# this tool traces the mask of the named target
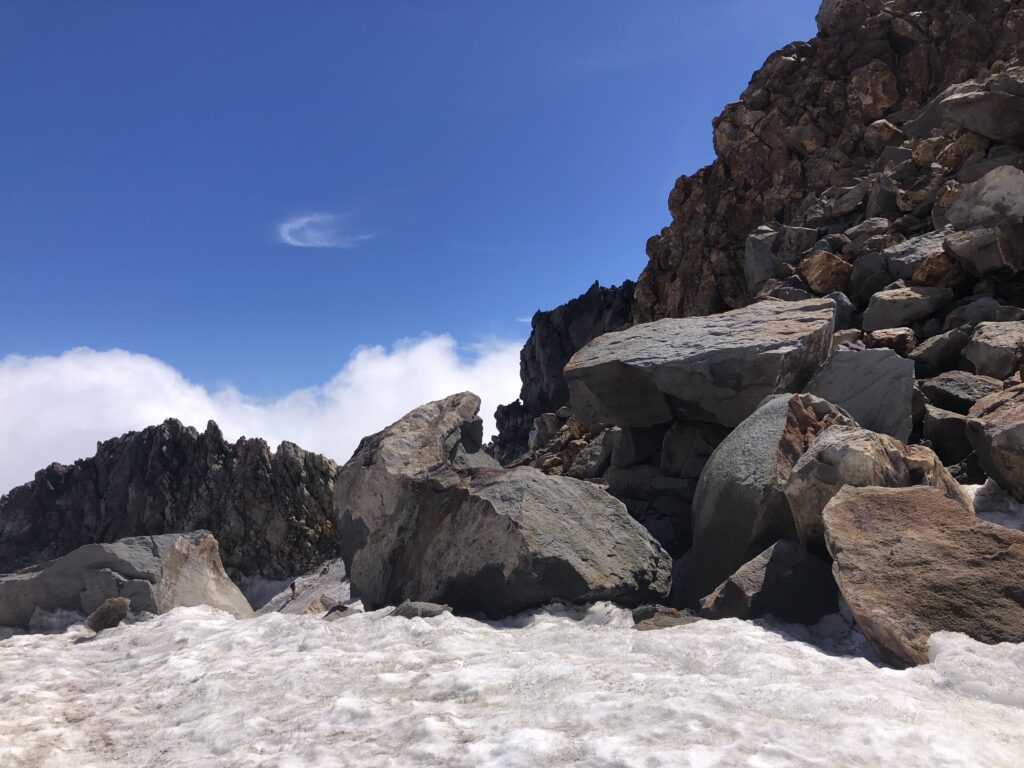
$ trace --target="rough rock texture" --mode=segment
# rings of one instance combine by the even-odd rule
[[[739,569],[701,602],[701,617],[713,619],[731,618],[752,619],[770,614],[786,621],[812,624],[836,610],[838,593],[828,563],[810,553],[800,544],[790,541],[779,541]]]
[[[857,427],[838,425],[827,429],[817,437],[793,468],[784,487],[784,491],[799,540],[813,551],[824,553],[822,513],[826,505],[844,486],[863,487],[902,487],[925,485],[936,487],[967,510],[972,509],[969,497],[944,467],[939,458],[927,447],[916,445],[908,446],[888,436]]]
[[[908,441],[913,426],[912,403],[914,384],[914,364],[888,349],[845,350],[838,348],[807,385],[806,391],[844,409],[864,428],[894,436],[901,441]]]
[[[95,456],[68,466],[53,464],[37,473],[35,479],[0,499],[0,572],[57,557],[85,544],[113,541],[131,536],[210,530],[219,541],[225,566],[277,579],[304,572],[322,561],[337,556],[337,538],[331,515],[335,463],[286,441],[273,454],[263,440],[243,438],[232,445],[224,440],[216,424],[211,421],[203,434],[172,419],[162,424],[100,443]]]
[[[963,352],[963,356],[972,363],[976,372],[981,375],[1002,379],[1010,377],[1019,367],[1024,359],[1024,322],[983,322],[976,327],[971,339]]]
[[[923,427],[924,438],[939,457],[945,466],[952,466],[958,464],[972,454],[973,449],[966,435],[967,418],[963,415],[930,405],[926,405]]]
[[[872,296],[864,315],[863,326],[865,331],[876,331],[882,329],[904,327],[916,321],[925,319],[951,301],[953,296],[949,288],[937,287],[904,287],[881,291]]]
[[[131,602],[130,598],[120,597],[113,597],[107,599],[85,619],[86,626],[96,632],[116,627],[129,613]]]
[[[348,602],[350,597],[349,585],[343,562],[339,558],[324,563],[311,571],[296,578],[267,584],[242,585],[243,591],[259,615],[270,613],[281,613],[291,615],[322,615]]]
[[[217,541],[206,530],[191,533],[127,538],[113,543],[85,545],[56,560],[40,564],[0,577],[0,626],[27,627],[35,610],[49,611],[63,609],[90,615],[110,597],[129,598],[131,610],[160,614],[179,606],[209,605],[241,617],[253,616],[249,603],[227,575],[219,558]]]
[[[380,433],[364,439],[352,459],[339,471],[336,486],[336,518],[353,593],[369,609],[410,600],[448,604],[457,612],[502,616],[537,606],[556,598],[576,602],[610,600],[633,606],[663,596],[669,592],[671,563],[664,551],[616,500],[593,484],[522,467],[504,471],[479,450],[479,397],[465,393],[420,407]]]
[[[812,396],[783,394],[768,398],[756,411],[725,439],[712,455],[700,478],[693,505],[693,546],[688,556],[688,575],[685,587],[688,605],[696,605],[742,565],[782,538],[795,538],[794,522],[783,489],[792,469],[816,436],[834,424],[854,425],[851,418],[828,403]]]
[[[963,371],[950,371],[920,382],[920,389],[931,404],[956,413],[966,415],[978,401],[990,395],[1003,390],[1003,382],[998,379],[973,374]]]
[[[825,534],[837,583],[859,627],[882,660],[898,666],[921,664],[928,661],[928,637],[936,631],[962,632],[984,643],[1024,642],[1024,533],[976,519],[974,515],[936,489],[920,487],[903,489],[847,488],[834,497],[824,511]]]
[[[787,391],[799,391],[830,350],[834,319],[834,302],[824,299],[799,302],[764,301],[733,312],[706,318],[667,319],[599,337],[575,354],[565,369],[574,411],[583,422],[644,428],[677,420],[692,420],[735,426],[752,413],[766,396]]]
[[[993,394],[979,401],[969,412],[967,424],[967,436],[977,455],[978,460],[984,471],[1004,489],[1011,492],[1018,500],[1024,501],[1024,385],[1018,385],[1002,392]]]
[[[630,326],[635,283],[626,280],[620,287],[602,288],[596,281],[586,293],[550,311],[538,312],[533,316],[531,334],[520,354],[520,376],[523,384],[518,402],[497,408],[496,419],[499,435],[494,442],[494,455],[505,464],[526,452],[531,421],[545,413],[554,412],[569,403],[569,394],[563,375],[564,367],[574,353],[597,336]]]
[[[390,616],[409,619],[418,618],[432,618],[452,611],[450,606],[426,602],[417,602],[406,600],[388,614]]]
[[[817,227],[854,212],[874,217],[872,209],[890,205],[893,216],[903,214],[898,206],[927,205],[944,178],[927,176],[916,197],[912,190],[887,188],[870,170],[870,163],[887,149],[897,150],[909,131],[924,137],[944,123],[941,108],[911,126],[903,123],[950,85],[966,81],[994,63],[1011,61],[1024,40],[1024,13],[1017,3],[1000,0],[902,0],[895,3],[830,1],[824,3],[819,36],[806,43],[794,43],[771,55],[735,104],[730,104],[713,124],[717,161],[690,177],[679,178],[668,199],[673,223],[647,243],[648,264],[637,284],[634,320],[644,322],[669,317],[707,314],[742,305],[749,298],[743,269],[746,236],[768,221]]]
[[[915,364],[916,375],[921,378],[927,378],[954,369],[959,363],[962,351],[970,340],[970,329],[956,328],[945,333],[932,337],[916,347],[908,356]]]

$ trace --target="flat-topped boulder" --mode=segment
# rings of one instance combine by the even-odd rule
[[[935,488],[918,487],[897,489],[845,487],[824,510],[825,537],[833,562],[833,574],[858,626],[882,660],[900,667],[928,662],[928,636],[937,631],[961,632],[983,643],[1024,643],[1024,533],[977,519],[970,511]]]
[[[71,610],[90,616],[110,598],[128,598],[131,611],[161,614],[180,606],[210,605],[239,617],[253,616],[251,606],[225,572],[219,556],[217,541],[208,531],[127,538],[113,543],[85,545],[58,559],[0,576],[0,626],[27,627],[35,611]]]
[[[651,426],[677,420],[710,422],[730,427],[740,424],[769,395],[800,390],[829,353],[834,325],[835,304],[829,299],[815,299],[795,302],[766,301],[715,316],[663,319],[599,337],[575,354],[565,369],[574,411],[582,421],[632,427]]]
[[[888,328],[905,327],[917,321],[925,319],[949,303],[953,297],[952,291],[944,287],[904,287],[880,291],[874,294],[871,298],[863,319],[863,329],[870,332]]]
[[[531,468],[499,469],[480,450],[477,412],[481,401],[474,394],[464,393],[420,407],[377,435],[364,439],[351,460],[340,470],[335,486],[335,514],[352,591],[369,611],[408,600],[444,604],[461,614],[484,613],[492,618],[512,614],[558,599],[572,602],[613,601],[630,607],[664,598],[671,587],[671,559],[641,525],[630,517],[624,505],[594,484],[566,477],[548,475]]]

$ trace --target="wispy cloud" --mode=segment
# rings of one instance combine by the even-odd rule
[[[349,249],[361,242],[371,239],[374,235],[353,233],[349,228],[347,218],[343,215],[331,213],[308,213],[290,217],[278,225],[278,235],[281,242],[295,247]]]
[[[532,317],[526,316],[516,318],[516,322],[524,324],[532,324]]]

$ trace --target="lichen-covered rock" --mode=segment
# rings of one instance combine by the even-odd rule
[[[766,396],[785,391],[799,391],[829,353],[834,321],[834,304],[829,299],[798,302],[764,301],[736,311],[710,317],[662,320],[599,337],[572,357],[565,371],[575,413],[583,422],[613,424],[625,427],[647,427],[679,420],[702,421],[734,427],[752,413]]]
[[[160,614],[180,606],[209,605],[239,617],[253,616],[249,603],[227,575],[219,558],[217,541],[205,530],[190,533],[128,538],[112,543],[85,545],[58,559],[0,576],[0,626],[27,627],[34,612],[64,609],[90,615],[110,598],[124,597],[130,601],[130,611]]]
[[[857,623],[881,659],[899,667],[928,662],[928,637],[938,631],[962,632],[983,643],[1024,642],[1024,537],[1022,532],[978,520],[972,513],[934,488],[916,487],[912,488],[846,488],[836,495],[824,510],[825,536],[838,586]]]
[[[688,556],[688,574],[685,587],[687,604],[695,606],[742,565],[780,539],[795,537],[794,521],[783,489],[793,467],[818,435],[834,424],[854,425],[853,419],[830,404],[814,396],[782,394],[769,398],[725,439],[712,455],[701,476],[693,503],[693,545]]]
[[[827,429],[815,439],[793,467],[783,488],[799,540],[813,551],[824,552],[822,513],[829,500],[845,486],[860,487],[902,487],[925,485],[936,487],[967,509],[971,509],[970,499],[945,468],[936,454],[924,446],[914,445],[907,446],[891,437],[853,426],[837,425]]]
[[[503,616],[559,599],[576,602],[611,600],[630,606],[664,597],[670,589],[671,560],[641,525],[629,517],[624,505],[591,483],[542,473],[532,468],[501,469],[480,451],[478,419],[479,398],[468,392],[420,407],[380,433],[364,439],[352,459],[337,474],[335,512],[353,595],[361,599],[368,610],[408,600],[448,604],[457,612]]]
[[[37,473],[35,479],[0,499],[0,572],[59,556],[85,544],[112,541],[131,536],[151,535],[207,529],[217,538],[225,567],[278,579],[301,573],[337,555],[337,536],[331,517],[335,463],[286,441],[273,453],[262,439],[244,439],[228,444],[212,420],[203,434],[172,419],[161,424],[100,443],[95,456],[68,466],[53,464]]]

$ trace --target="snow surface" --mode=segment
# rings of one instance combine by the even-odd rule
[[[60,635],[19,635],[0,642],[0,766],[281,766],[612,766],[1020,766],[1024,750],[1024,646],[985,646],[953,633],[933,636],[931,665],[907,671],[880,668],[863,659],[832,655],[766,627],[734,620],[706,621],[660,631],[636,632],[628,612],[603,603],[585,610],[554,608],[497,624],[444,615],[429,620],[390,618],[382,610],[329,623],[313,616],[270,614],[242,621],[207,607],[188,608],[95,635],[79,624]]]
[[[986,521],[1014,529],[1024,531],[1024,505],[990,479],[984,485],[964,486],[966,490],[973,500],[977,517]]]

